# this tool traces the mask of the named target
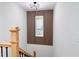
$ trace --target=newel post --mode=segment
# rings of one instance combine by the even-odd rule
[[[18,57],[19,55],[19,27],[14,27],[10,29],[11,35],[11,52],[12,50],[11,54],[12,52],[12,57]]]

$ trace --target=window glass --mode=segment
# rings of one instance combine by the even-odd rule
[[[35,16],[35,36],[38,37],[43,37],[44,35],[44,23],[43,16]]]

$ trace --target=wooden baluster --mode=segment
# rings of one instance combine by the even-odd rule
[[[1,57],[3,57],[3,47],[1,45]]]
[[[6,48],[6,57],[8,57],[8,47],[4,47]]]
[[[15,27],[10,30],[11,34],[11,41],[12,47],[11,45],[12,50],[11,54],[12,52],[12,57],[18,57],[19,55],[19,28],[17,27]]]
[[[19,50],[19,55],[21,58],[21,52]]]
[[[23,54],[22,52],[22,56],[23,58]]]
[[[36,57],[36,51],[33,51],[34,57]]]

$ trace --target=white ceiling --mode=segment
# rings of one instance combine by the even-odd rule
[[[36,2],[40,5],[39,6],[38,10],[53,10],[56,3],[54,2]],[[33,8],[30,8],[30,4],[34,2],[18,2],[18,4],[28,11],[35,11],[37,9]]]

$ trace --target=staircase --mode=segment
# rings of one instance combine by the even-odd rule
[[[8,57],[9,57],[9,52],[9,48],[11,48],[11,56],[10,57],[36,57],[36,53],[37,52],[33,51],[33,55],[32,55],[29,53],[25,51],[21,48],[19,46],[19,30],[20,32],[19,27],[13,27],[10,29],[11,35],[11,40],[8,42],[0,42],[0,53],[1,57],[4,57],[4,53],[5,51],[5,56]],[[5,49],[5,50],[4,51],[4,49]]]

